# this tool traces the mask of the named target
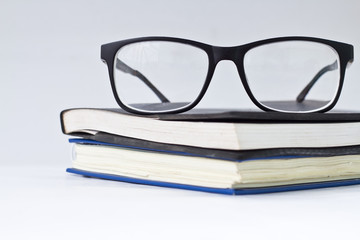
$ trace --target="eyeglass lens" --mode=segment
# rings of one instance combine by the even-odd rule
[[[266,107],[274,110],[292,112],[303,112],[321,109],[332,103],[338,89],[340,79],[339,58],[337,52],[329,46],[321,43],[305,41],[285,41],[262,45],[251,49],[245,54],[244,61],[244,69],[247,82],[252,93],[259,103]]]
[[[116,63],[114,69],[114,77],[116,89],[120,99],[125,105],[136,110],[145,111],[166,111],[176,109],[181,109],[193,103],[198,96],[205,82],[208,70],[209,62],[206,52],[201,49],[181,43],[161,41],[148,41],[129,44],[119,49],[116,55]]]

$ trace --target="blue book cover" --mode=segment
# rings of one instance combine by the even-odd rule
[[[139,179],[121,176],[115,175],[92,172],[77,169],[73,168],[67,168],[67,172],[81,175],[89,177],[111,180],[119,181],[138,184],[143,184],[155,186],[164,187],[183,189],[213,193],[232,195],[258,194],[267,193],[271,193],[288,191],[303,190],[311,189],[332,187],[353,185],[360,184],[360,179],[354,179],[334,181],[324,182],[318,182],[312,183],[300,184],[281,186],[265,187],[251,188],[233,189],[229,188],[213,188],[197,186],[164,182]]]
[[[215,188],[181,184],[158,181],[147,180],[116,175],[94,172],[86,171],[74,168],[68,168],[67,172],[81,175],[89,177],[133,183],[138,184],[143,184],[162,187],[176,188],[190,190],[214,193],[233,195],[253,194],[268,193],[299,190],[344,186],[360,184],[360,179],[351,179],[331,181],[287,185],[266,187],[246,188],[240,188],[236,189],[230,188]],[[96,141],[88,139],[79,139],[70,139],[69,142],[71,143],[104,145],[117,147],[137,149],[151,151],[157,151],[180,155],[200,156],[202,155],[178,151],[174,151],[155,149],[151,149],[144,147],[129,146],[118,144],[109,143]],[[244,161],[244,159],[241,160],[237,159],[225,159],[223,160],[238,161]],[[273,158],[277,156],[269,156],[269,158]],[[291,156],[280,156],[281,157],[290,157]],[[202,157],[208,157],[207,155]]]

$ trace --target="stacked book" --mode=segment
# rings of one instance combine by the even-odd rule
[[[197,110],[182,114],[139,116],[130,114],[118,109],[68,109],[61,113],[62,132],[72,136],[70,142],[74,144],[73,165],[68,172],[86,176],[135,183],[227,194],[246,194],[274,192],[360,184],[360,113],[314,113],[292,114],[269,112],[248,112],[211,110]]]

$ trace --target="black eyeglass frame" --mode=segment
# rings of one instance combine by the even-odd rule
[[[143,37],[124,40],[101,45],[101,58],[107,65],[112,91],[117,102],[120,107],[129,112],[137,114],[159,114],[178,113],[185,112],[195,107],[202,99],[210,83],[217,65],[220,61],[225,60],[233,61],[236,66],[239,75],[246,92],[254,104],[261,109],[265,111],[286,112],[286,111],[275,110],[262,105],[253,95],[247,82],[244,67],[244,58],[247,52],[251,49],[266,44],[287,41],[306,41],[320,43],[330,46],[337,52],[340,62],[339,66],[340,76],[338,89],[332,102],[324,107],[310,112],[326,112],[333,108],[336,104],[340,96],[343,85],[345,74],[345,70],[348,64],[349,63],[353,62],[354,56],[353,46],[349,44],[325,39],[299,36],[283,37],[273,38],[254,42],[238,46],[228,47],[223,47],[215,46],[191,40],[171,37],[164,37],[157,36],[153,37]],[[146,41],[160,41],[173,42],[185,44],[202,49],[207,54],[209,63],[206,78],[203,86],[197,98],[190,104],[178,109],[152,112],[137,110],[129,107],[120,100],[115,86],[114,73],[114,67],[116,66],[115,57],[120,48],[133,43],[144,42]]]

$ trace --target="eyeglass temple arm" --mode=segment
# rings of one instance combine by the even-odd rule
[[[320,70],[299,94],[296,99],[297,102],[303,102],[306,96],[314,85],[322,75],[329,71],[332,71],[338,69],[338,61],[336,60],[335,62],[324,67]]]
[[[125,73],[128,73],[138,78],[144,82],[156,95],[161,101],[162,103],[169,102],[171,102],[151,83],[143,74],[127,65],[119,59],[116,59],[116,63],[115,67]]]

